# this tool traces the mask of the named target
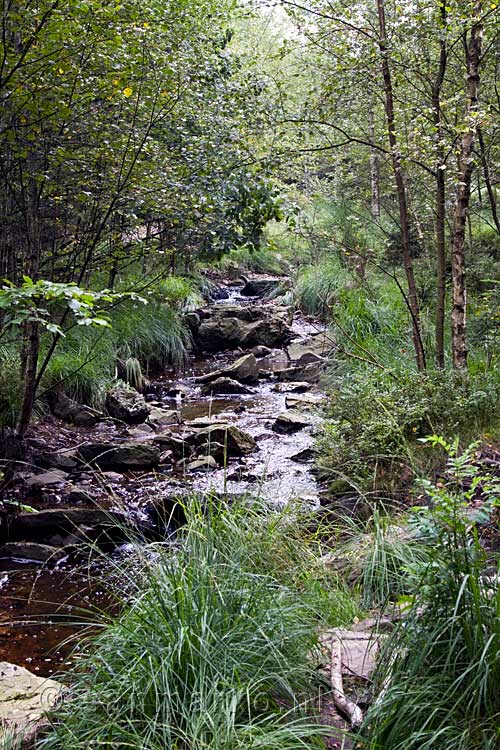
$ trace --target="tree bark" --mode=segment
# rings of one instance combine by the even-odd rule
[[[381,212],[380,197],[380,162],[379,153],[373,148],[371,148],[369,160],[370,166],[371,194],[371,211],[373,218],[377,220],[380,219]],[[373,143],[375,139],[374,113],[372,108],[369,113],[370,122],[369,125],[369,131],[370,141]]]
[[[500,221],[495,193],[492,186],[490,169],[484,140],[481,128],[479,126],[477,129],[478,140],[480,145],[481,160],[483,168],[483,173],[492,216],[497,231],[500,235]]]
[[[403,259],[408,288],[408,295],[412,324],[412,335],[417,367],[420,372],[426,369],[426,357],[421,335],[420,314],[419,303],[410,248],[410,227],[407,194],[403,174],[396,132],[393,89],[386,29],[385,0],[376,0],[379,29],[379,39],[378,44],[380,52],[384,91],[384,100],[392,163],[398,201],[401,235]]]
[[[446,36],[447,10],[446,3],[442,2],[441,6],[440,15],[441,26],[440,31],[440,52],[438,72],[432,88],[432,101],[434,122],[436,131],[435,137],[436,141],[436,226],[435,230],[436,240],[436,297],[435,340],[435,355],[437,368],[443,369],[445,362],[444,340],[445,322],[446,282],[446,191],[444,165],[445,157],[441,117],[441,93],[447,66],[448,54]]]
[[[33,409],[36,389],[37,371],[39,351],[39,329],[37,323],[32,322],[27,325],[26,356],[26,360],[23,382],[23,391],[22,400],[15,431],[15,437],[22,441],[29,426]]]
[[[474,166],[473,150],[477,127],[477,120],[483,29],[481,21],[482,1],[475,3],[474,18],[466,48],[466,60],[467,68],[465,118],[467,129],[461,140],[459,160],[459,172],[454,206],[451,249],[452,258],[453,302],[451,318],[452,352],[454,368],[465,369],[467,365],[466,310],[465,249],[466,227],[470,201],[471,182]]]

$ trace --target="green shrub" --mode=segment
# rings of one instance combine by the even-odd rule
[[[306,712],[305,705],[314,694],[316,674],[308,655],[316,642],[315,615],[298,595],[273,577],[247,569],[239,544],[241,536],[233,540],[232,550],[222,549],[217,533],[221,524],[192,513],[176,547],[157,545],[128,568],[127,593],[129,603],[121,615],[113,618],[102,634],[87,647],[67,700],[58,710],[53,732],[37,746],[46,750],[100,747],[112,750],[164,750],[170,748],[197,750],[240,750],[251,747],[273,750],[323,747],[322,737],[326,730],[318,725],[312,706]]]
[[[412,483],[415,469],[424,466],[430,451],[422,447],[418,440],[430,434],[459,435],[465,444],[485,431],[497,430],[500,401],[500,381],[492,375],[481,373],[471,377],[455,372],[432,372],[426,373],[402,372],[393,377],[386,373],[366,368],[335,380],[328,401],[326,419],[319,438],[320,456],[318,460],[318,467],[322,476],[333,483],[335,489],[360,493],[393,491]]]

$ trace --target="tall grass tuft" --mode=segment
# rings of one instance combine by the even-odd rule
[[[314,265],[305,267],[299,274],[296,284],[296,296],[299,307],[306,313],[328,320],[332,309],[336,303],[341,289],[349,282],[350,278],[348,273],[336,257],[330,257]]]
[[[196,750],[242,750],[249,747],[278,750],[322,747],[326,729],[321,727],[307,701],[315,692],[316,674],[308,655],[316,644],[315,615],[299,595],[272,576],[248,569],[237,536],[231,550],[219,542],[220,518],[214,523],[208,515],[192,512],[175,548],[159,545],[143,554],[127,572],[127,607],[113,619],[99,637],[87,646],[67,701],[58,712],[52,732],[37,745],[45,750],[85,750],[91,746],[116,750],[164,750],[168,748]]]
[[[366,719],[367,747],[376,750],[497,750],[500,738],[500,589],[497,576],[491,580],[484,579],[478,548],[457,547],[450,543],[448,560],[434,561],[421,584],[424,595],[419,596],[410,614],[392,637],[379,671],[378,682],[383,688]]]

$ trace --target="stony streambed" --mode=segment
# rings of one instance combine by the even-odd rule
[[[147,403],[158,419],[158,423],[129,425],[110,419],[99,420],[94,426],[74,427],[53,419],[42,420],[30,436],[36,455],[51,455],[50,467],[38,466],[17,490],[17,498],[40,512],[0,545],[0,660],[16,663],[42,675],[50,675],[69,664],[70,644],[60,645],[68,636],[77,634],[82,626],[73,624],[90,605],[106,608],[110,605],[97,582],[104,562],[83,566],[75,551],[79,547],[72,529],[56,528],[49,533],[44,525],[47,512],[72,514],[70,524],[81,531],[87,529],[85,511],[114,513],[161,533],[159,508],[167,514],[174,501],[195,492],[232,496],[252,494],[281,505],[297,497],[310,506],[318,503],[319,489],[312,470],[313,433],[321,418],[318,408],[323,395],[317,383],[321,359],[331,345],[319,326],[297,314],[286,322],[290,332],[286,346],[279,348],[252,347],[194,356],[183,373],[161,375],[151,385]],[[126,465],[109,468],[71,467],[73,454],[87,445],[141,446],[159,452],[160,458],[153,471]],[[241,393],[211,393],[207,372],[224,371],[251,350],[258,367],[257,377],[243,378]],[[201,445],[197,435],[211,434],[212,427],[222,424],[237,428],[255,444],[251,450],[225,450],[221,456],[210,442]],[[238,289],[232,289],[225,300],[217,303],[217,314],[227,321],[238,306],[248,318],[244,335],[275,335],[257,328],[262,324],[251,320],[254,307],[264,305],[259,299],[242,299]],[[119,538],[114,538],[108,554],[127,554]],[[190,450],[184,457],[176,452],[182,444]],[[15,556],[15,543],[23,556]]]

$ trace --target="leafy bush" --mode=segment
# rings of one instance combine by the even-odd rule
[[[344,491],[351,489],[358,493],[394,491],[413,481],[414,469],[425,461],[429,453],[416,441],[430,434],[457,435],[467,442],[485,430],[491,431],[497,427],[500,402],[500,382],[492,375],[481,374],[469,377],[456,372],[433,372],[428,373],[402,372],[392,378],[389,373],[363,369],[336,380],[328,402],[326,420],[319,440],[320,454],[318,465],[321,475],[332,482],[332,487]]]
[[[232,549],[222,549],[218,535],[222,523],[220,515],[215,523],[193,512],[176,548],[157,546],[129,567],[127,584],[129,604],[87,648],[67,701],[60,707],[52,733],[38,745],[45,750],[90,748],[161,750],[172,748],[242,750],[249,747],[292,749],[322,747],[323,730],[303,704],[311,695],[316,680],[315,669],[307,654],[315,645],[315,615],[296,593],[273,577],[247,569],[248,558],[239,545],[242,535],[235,540]]]

